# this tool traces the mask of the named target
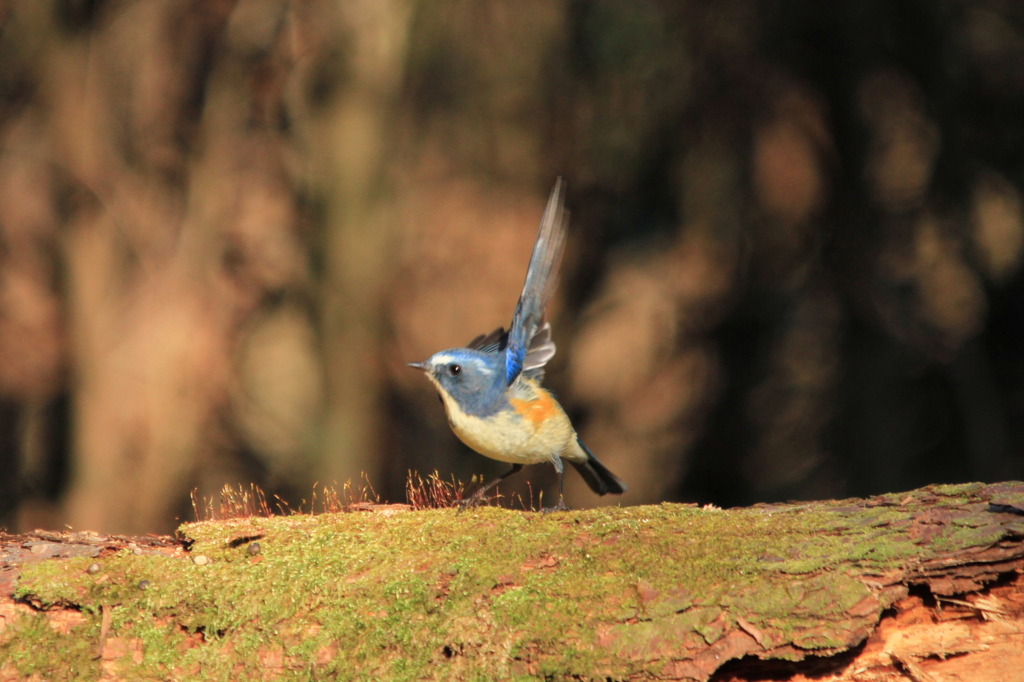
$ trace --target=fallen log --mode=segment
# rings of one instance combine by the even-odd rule
[[[235,519],[184,524],[176,537],[125,538],[73,532],[0,535],[0,679],[73,679],[342,677],[383,679],[638,678],[691,680],[870,679],[1023,679],[1024,645],[1024,483],[934,485],[916,491],[859,499],[767,505],[728,510],[673,504],[543,514],[496,508],[413,510],[403,505],[357,505],[348,513]]]

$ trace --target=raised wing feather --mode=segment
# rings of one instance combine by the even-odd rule
[[[466,347],[470,349],[488,353],[503,351],[507,345],[508,334],[503,327],[499,327],[488,334],[481,334],[468,343]]]
[[[528,355],[533,347],[534,337],[546,326],[543,317],[545,308],[553,293],[564,248],[568,215],[564,207],[564,181],[559,177],[552,191],[542,218],[523,289],[512,322],[505,348],[507,381],[510,386],[524,369],[529,369]],[[554,345],[550,340],[549,328],[543,352],[538,348],[534,368],[542,366],[554,353]]]

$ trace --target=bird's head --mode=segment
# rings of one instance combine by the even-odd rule
[[[465,348],[457,348],[438,352],[422,363],[408,363],[412,367],[422,370],[438,390],[447,409],[457,406],[461,411],[471,414],[482,414],[495,405],[504,392],[504,357]]]

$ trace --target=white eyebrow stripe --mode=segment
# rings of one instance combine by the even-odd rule
[[[443,366],[454,362],[458,362],[464,364],[469,364],[473,365],[474,369],[486,375],[494,375],[494,369],[488,366],[482,359],[473,357],[466,357],[460,359],[448,354],[435,355],[431,363],[435,367]]]

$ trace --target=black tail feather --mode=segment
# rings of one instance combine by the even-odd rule
[[[586,446],[581,440],[576,439],[580,446],[589,458],[584,462],[569,461],[580,474],[592,490],[599,495],[612,494],[623,494],[627,489],[626,484],[603,465]]]

